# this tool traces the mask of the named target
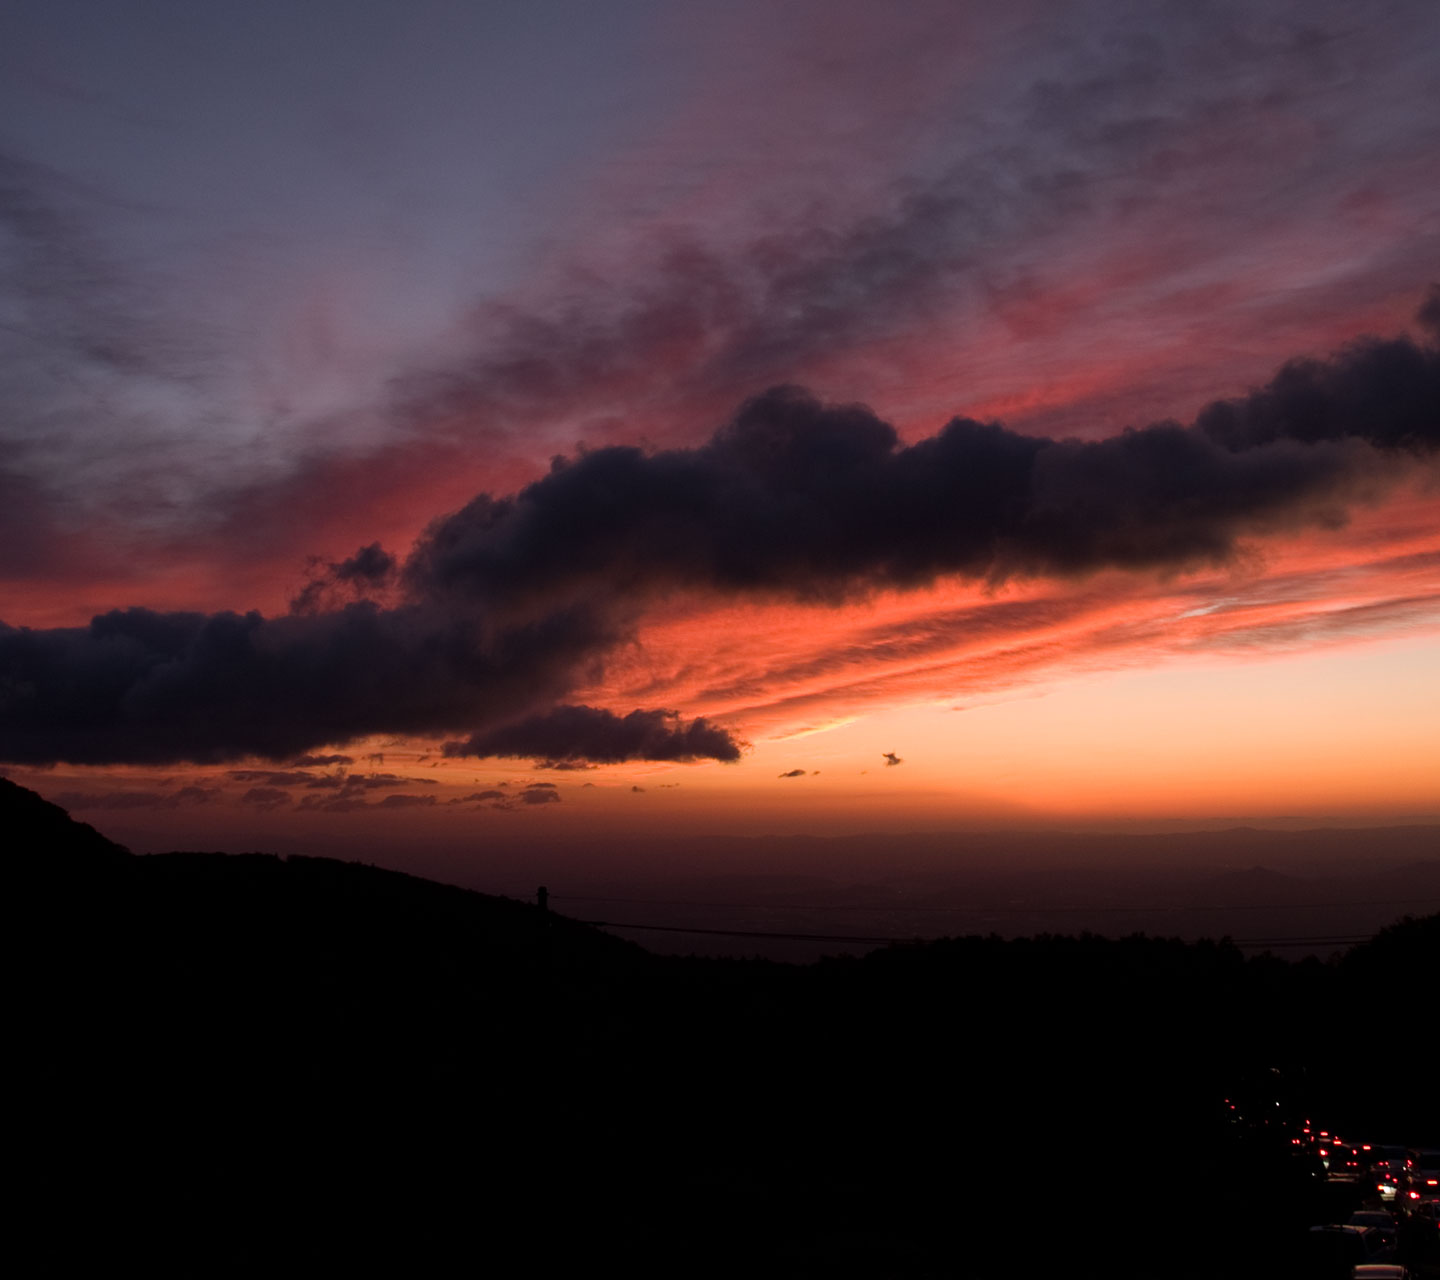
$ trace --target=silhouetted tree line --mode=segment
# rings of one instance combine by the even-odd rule
[[[624,1269],[626,1275],[963,1276],[1108,1264],[1116,1274],[1260,1275],[1326,1193],[1274,1135],[1230,1123],[1221,1099],[1235,1094],[1287,1117],[1306,1111],[1386,1140],[1437,1141],[1420,1048],[1429,1032],[1440,916],[1402,922],[1332,963],[1245,956],[1231,944],[1133,937],[954,938],[810,964],[664,958],[548,911],[352,862],[190,852],[136,859],[29,793],[0,780],[21,938],[15,1038],[31,1225],[54,1272],[136,1258],[153,1274],[274,1274],[376,1268],[423,1275],[459,1264],[514,1274]]]

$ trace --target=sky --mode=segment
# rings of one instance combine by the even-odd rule
[[[1440,121],[1434,66],[1440,10],[1431,0],[1126,3],[1114,0],[883,4],[871,0],[465,4],[425,0],[254,0],[244,5],[23,0],[0,9],[0,769],[132,846],[344,850],[610,839],[1278,820],[1361,825],[1440,821]]]

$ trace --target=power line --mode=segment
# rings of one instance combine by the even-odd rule
[[[592,902],[759,911],[783,910],[817,912],[913,912],[943,914],[1060,914],[1093,913],[1105,914],[1176,913],[1200,911],[1290,911],[1374,907],[1417,907],[1440,903],[1440,897],[1313,903],[1225,904],[1117,906],[1102,904],[1053,906],[1003,905],[965,906],[929,906],[918,904],[843,904],[749,903],[552,894],[550,901]]]
[[[1234,939],[1230,940],[1238,947],[1256,947],[1267,946],[1285,947],[1335,945],[1355,945],[1369,941],[1373,935],[1354,935],[1341,937],[1255,939]]]
[[[597,927],[742,937],[813,941],[887,944],[916,942],[922,939],[914,938],[773,932],[769,931],[703,928],[684,926],[648,924],[590,920],[580,922]]]
[[[909,944],[928,940],[917,937],[822,934],[756,930],[724,929],[671,925],[591,920],[577,921],[594,927],[704,935],[800,941],[889,945]],[[1258,939],[1229,939],[1236,948],[1320,946],[1351,946],[1370,941],[1371,934],[1309,938],[1293,937]]]

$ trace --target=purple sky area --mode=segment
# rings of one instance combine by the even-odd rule
[[[142,816],[213,845],[242,811],[255,841],[342,796],[420,810],[620,831],[623,805],[671,805],[661,829],[768,830],[1247,813],[1408,820],[1440,813],[1440,785],[1422,763],[1440,749],[1440,522],[1435,518],[1440,255],[1440,7],[1431,0],[924,3],[461,3],[330,0],[233,4],[22,0],[0,8],[0,761],[17,780]],[[279,786],[240,775],[343,754],[351,764]]]

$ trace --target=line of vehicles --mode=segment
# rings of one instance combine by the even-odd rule
[[[1313,1131],[1307,1124],[1292,1142],[1297,1146],[1311,1146],[1326,1172],[1327,1180],[1333,1182],[1354,1182],[1365,1194],[1377,1196],[1383,1203],[1404,1209],[1410,1206],[1433,1202],[1440,1197],[1440,1152],[1394,1145],[1347,1142],[1338,1135],[1323,1130]]]
[[[1290,1141],[1301,1157],[1318,1163],[1316,1172],[1337,1195],[1328,1198],[1326,1203],[1355,1205],[1344,1221],[1318,1224],[1309,1228],[1307,1276],[1345,1280],[1409,1280],[1440,1275],[1440,1150],[1351,1141],[1306,1123]],[[1354,1188],[1351,1197],[1342,1195],[1347,1187]]]
[[[1275,1066],[1242,1081],[1237,1093],[1224,1099],[1221,1116],[1250,1173],[1268,1185],[1285,1226],[1263,1249],[1262,1268],[1274,1267],[1289,1280],[1440,1280],[1440,1151],[1433,1146],[1362,1142],[1311,1123],[1297,1104],[1303,1081]],[[1433,1144],[1433,1121],[1426,1120],[1426,1135]]]

